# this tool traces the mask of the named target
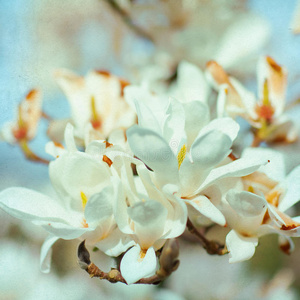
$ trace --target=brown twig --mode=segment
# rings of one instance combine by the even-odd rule
[[[151,42],[154,43],[154,41],[150,34],[135,24],[134,23],[129,15],[125,10],[120,7],[118,3],[114,0],[104,0],[112,9],[112,10],[120,16],[123,21],[134,33]]]
[[[229,253],[228,252],[225,246],[218,243],[218,242],[209,240],[196,229],[190,219],[188,219],[187,223],[187,227],[189,231],[197,237],[205,250],[206,250],[208,254],[215,255],[223,255],[227,253]]]
[[[173,240],[168,240],[164,247],[160,256],[160,268],[155,275],[147,278],[143,278],[137,281],[135,284],[158,284],[167,277],[174,271],[178,268],[179,262],[177,258],[179,253],[177,241]],[[78,262],[81,268],[85,270],[91,277],[95,277],[106,280],[112,283],[120,282],[126,284],[126,281],[118,269],[112,268],[109,272],[105,272],[99,269],[95,264],[91,262],[89,253],[85,246],[85,241],[80,243],[78,250]]]

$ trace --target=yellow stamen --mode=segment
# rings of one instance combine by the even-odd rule
[[[141,249],[141,252],[140,250],[138,261],[140,262],[144,260],[142,259],[144,259],[146,255],[147,249]]]
[[[25,124],[22,118],[22,110],[20,105],[18,108],[18,127],[21,128],[25,128]]]
[[[273,206],[278,207],[279,204],[279,200],[282,193],[282,191],[278,190],[275,190],[271,191],[265,196],[268,203],[272,204]]]
[[[91,100],[91,104],[92,116],[93,120],[97,120],[98,118],[96,108],[94,95],[93,97],[92,95]]]
[[[254,189],[253,186],[250,185],[248,188],[248,192],[253,193],[254,193]]]
[[[187,149],[185,144],[184,144],[178,153],[177,157],[178,163],[178,169],[180,169],[180,167],[186,155],[186,151]]]
[[[101,121],[99,115],[97,113],[95,101],[95,97],[93,95],[91,98],[91,108],[92,116],[91,120],[92,126],[96,129],[100,128],[101,124]]]
[[[268,106],[270,105],[269,96],[268,84],[267,79],[265,79],[263,89],[263,99],[262,101],[264,105]]]
[[[85,193],[81,191],[81,196],[83,209],[85,209],[86,204],[88,200],[87,196],[84,194]]]

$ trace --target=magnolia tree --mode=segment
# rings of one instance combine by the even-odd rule
[[[70,103],[71,115],[68,120],[55,120],[43,113],[41,107],[41,92],[33,89],[19,105],[16,120],[2,127],[1,136],[6,142],[19,145],[28,159],[48,164],[50,180],[57,193],[55,198],[21,187],[14,187],[3,190],[0,194],[0,207],[14,217],[31,222],[44,228],[49,234],[41,248],[40,267],[43,272],[49,272],[51,261],[51,248],[58,239],[78,240],[78,264],[91,275],[111,282],[157,284],[169,276],[176,270],[179,264],[179,248],[178,239],[193,235],[209,255],[227,255],[230,264],[251,259],[262,235],[277,234],[280,249],[288,255],[294,248],[291,237],[300,236],[300,218],[286,212],[300,200],[300,166],[286,174],[284,160],[281,154],[271,148],[276,143],[294,143],[298,137],[295,123],[285,114],[287,79],[287,70],[269,56],[258,59],[258,86],[256,95],[249,91],[236,79],[228,75],[221,65],[214,61],[208,62],[204,71],[187,62],[181,62],[177,69],[177,77],[161,92],[153,91],[147,82],[131,85],[128,81],[103,71],[92,71],[84,78],[66,70],[57,70],[55,77]],[[39,121],[43,116],[49,120],[48,136],[52,140],[46,144],[46,152],[54,158],[49,161],[38,156],[31,150],[29,142],[35,138]],[[101,270],[92,262],[87,248],[95,249],[115,258],[116,264],[109,270]],[[241,117],[249,123],[249,129],[252,134],[252,143],[244,138],[242,150],[234,151],[240,128],[236,117]],[[207,232],[211,229],[226,231],[222,243],[207,238]]]

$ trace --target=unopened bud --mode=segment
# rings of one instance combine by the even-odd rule
[[[174,271],[178,268],[179,264],[178,255],[179,257],[179,246],[178,241],[174,239],[169,239],[166,243],[163,248],[160,258],[160,268],[157,272],[157,275],[164,277],[168,276]]]
[[[79,244],[78,249],[77,255],[78,257],[78,262],[79,266],[83,269],[87,269],[87,268],[91,263],[90,259],[90,255],[88,251],[85,246],[85,240]]]

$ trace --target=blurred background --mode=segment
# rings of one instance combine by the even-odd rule
[[[0,126],[14,118],[17,105],[32,88],[41,88],[43,92],[43,109],[50,117],[67,118],[70,113],[67,101],[53,78],[53,72],[58,68],[66,68],[82,75],[93,69],[109,71],[133,83],[138,83],[145,79],[151,83],[154,89],[160,90],[174,75],[178,64],[182,59],[191,62],[203,69],[207,61],[215,59],[229,72],[245,83],[252,91],[256,93],[256,63],[260,55],[269,55],[289,70],[289,81],[287,101],[291,102],[300,98],[300,35],[294,34],[297,15],[297,1],[263,0],[110,0],[50,0],[46,1],[30,0],[18,0],[12,1],[0,0]],[[50,274],[42,274],[39,270],[39,249],[46,235],[41,229],[30,224],[21,222],[0,211],[0,299],[187,299],[300,299],[300,242],[296,241],[295,252],[288,256],[279,251],[276,236],[268,236],[261,239],[254,258],[248,262],[228,265],[228,257],[209,256],[197,245],[182,241],[180,258],[181,262],[179,269],[159,287],[114,285],[94,279],[77,266],[76,253],[78,241],[59,241],[54,245],[52,270]],[[27,161],[18,147],[0,142],[0,190],[12,186],[21,186],[31,188],[49,195],[55,195],[49,181],[47,166]],[[277,148],[287,156],[287,172],[300,163],[300,143]],[[48,140],[46,135],[47,121],[42,120],[38,130],[38,137],[31,142],[31,146],[38,155],[47,158],[43,147]],[[94,261],[104,268],[110,264],[106,257],[92,253]],[[300,111],[296,108],[290,111],[290,116],[299,122]]]

